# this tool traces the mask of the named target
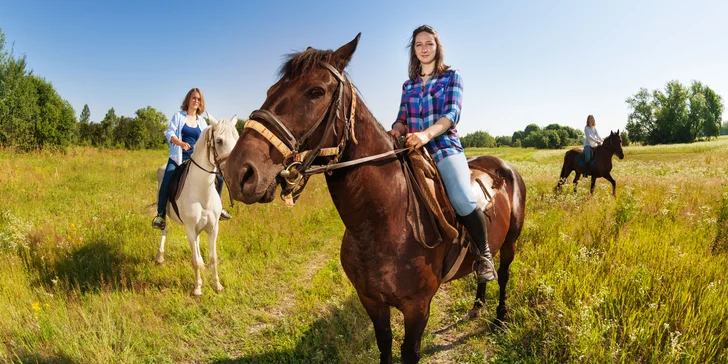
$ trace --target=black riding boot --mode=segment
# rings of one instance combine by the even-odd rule
[[[481,256],[476,259],[476,267],[475,267],[478,283],[485,283],[497,279],[488,242],[487,226],[484,213],[480,209],[476,208],[473,212],[465,216],[460,217],[475,246],[478,249]]]

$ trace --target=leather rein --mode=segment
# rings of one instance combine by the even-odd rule
[[[334,170],[377,160],[393,157],[404,151],[410,150],[410,148],[403,148],[371,156],[344,162],[339,162],[350,138],[354,144],[358,144],[354,131],[357,96],[355,86],[350,81],[351,95],[350,110],[348,118],[341,119],[343,106],[342,102],[344,86],[347,82],[346,78],[332,66],[326,62],[321,64],[332,74],[337,81],[337,87],[326,111],[319,120],[298,140],[283,123],[274,115],[266,110],[254,110],[243,127],[252,129],[260,134],[283,155],[283,168],[278,174],[281,180],[281,196],[288,206],[293,206],[305,186],[308,179],[311,175],[325,172],[329,173]],[[310,136],[320,127],[326,119],[324,135],[313,150],[301,150]],[[332,132],[336,135],[336,120],[342,120],[344,124],[342,135],[336,146],[332,147],[323,147],[323,143],[328,139]],[[313,166],[313,162],[318,157],[334,157],[328,164]],[[269,126],[262,125],[261,121]]]
[[[215,168],[213,171],[208,170],[200,165],[190,156],[190,161],[196,166],[205,172],[210,174],[214,174],[222,178],[225,184],[227,185],[227,181],[224,177],[223,170],[221,166],[229,157],[230,153],[226,153],[219,156],[215,147],[215,143],[214,126],[211,126],[210,134],[210,138],[208,138],[206,145],[208,160],[210,155],[210,151],[212,151],[213,157],[213,164]],[[234,207],[232,196],[230,196],[230,205]],[[228,188],[229,191],[229,185]]]

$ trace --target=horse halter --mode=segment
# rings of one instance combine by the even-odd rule
[[[224,183],[227,185],[227,181],[224,177],[223,170],[221,166],[228,159],[230,154],[229,152],[218,156],[217,150],[215,147],[215,128],[213,125],[210,129],[210,136],[207,141],[206,146],[207,150],[208,160],[209,161],[210,150],[212,150],[213,158],[212,164],[214,165],[215,169],[212,171],[210,171],[201,166],[191,157],[189,158],[192,163],[199,168],[204,171],[210,174],[214,174],[222,178]],[[234,206],[232,197],[230,197],[230,205]],[[229,185],[228,188],[229,191]]]
[[[287,206],[293,206],[306,184],[308,178],[312,174],[309,169],[317,157],[334,156],[330,164],[338,163],[350,137],[354,143],[358,144],[354,132],[354,126],[356,103],[356,91],[353,83],[349,82],[351,89],[351,106],[348,118],[341,119],[343,87],[347,80],[344,76],[328,63],[320,64],[329,71],[337,81],[336,96],[332,98],[325,112],[311,128],[298,140],[290,131],[277,117],[267,110],[254,110],[244,125],[244,129],[250,128],[259,133],[283,155],[283,169],[277,174],[285,183],[281,183],[282,190],[281,195]],[[344,120],[343,134],[336,147],[323,147],[323,143],[328,139],[332,131],[336,134],[335,120]],[[316,131],[328,116],[323,136],[314,149],[310,150],[301,150],[310,136]],[[273,131],[264,125],[260,121],[265,122]]]

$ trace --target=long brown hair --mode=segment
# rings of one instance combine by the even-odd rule
[[[444,58],[443,47],[438,34],[430,25],[423,25],[418,27],[413,32],[409,45],[410,51],[409,72],[409,78],[414,81],[420,74],[421,70],[421,64],[416,54],[415,47],[415,40],[417,35],[422,32],[426,32],[433,35],[436,43],[435,66],[433,71],[433,75],[440,75],[444,72],[450,69],[450,66],[444,64]]]
[[[593,122],[595,125],[595,119],[593,115],[588,115],[586,123],[587,126],[592,126],[589,124]]]
[[[192,88],[187,94],[185,97],[183,102],[181,106],[181,110],[187,112],[189,108],[190,100],[193,92],[197,92],[200,96],[200,104],[198,108],[195,116],[201,115],[205,110],[205,103],[203,94],[200,89],[196,88]]]

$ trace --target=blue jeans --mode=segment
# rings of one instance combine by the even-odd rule
[[[465,155],[464,153],[458,153],[444,158],[436,164],[442,178],[446,191],[456,213],[460,216],[466,216],[474,211],[477,207],[477,201],[472,191],[470,183],[470,172]]]
[[[587,144],[587,145],[584,146],[584,149],[585,163],[588,164],[591,158],[591,146]]]
[[[159,189],[158,196],[158,215],[162,216],[166,216],[166,209],[168,201],[169,185],[173,177],[178,166],[171,158],[168,161],[167,165],[162,182]],[[221,197],[222,192],[223,180],[218,174],[216,177],[216,189]]]

